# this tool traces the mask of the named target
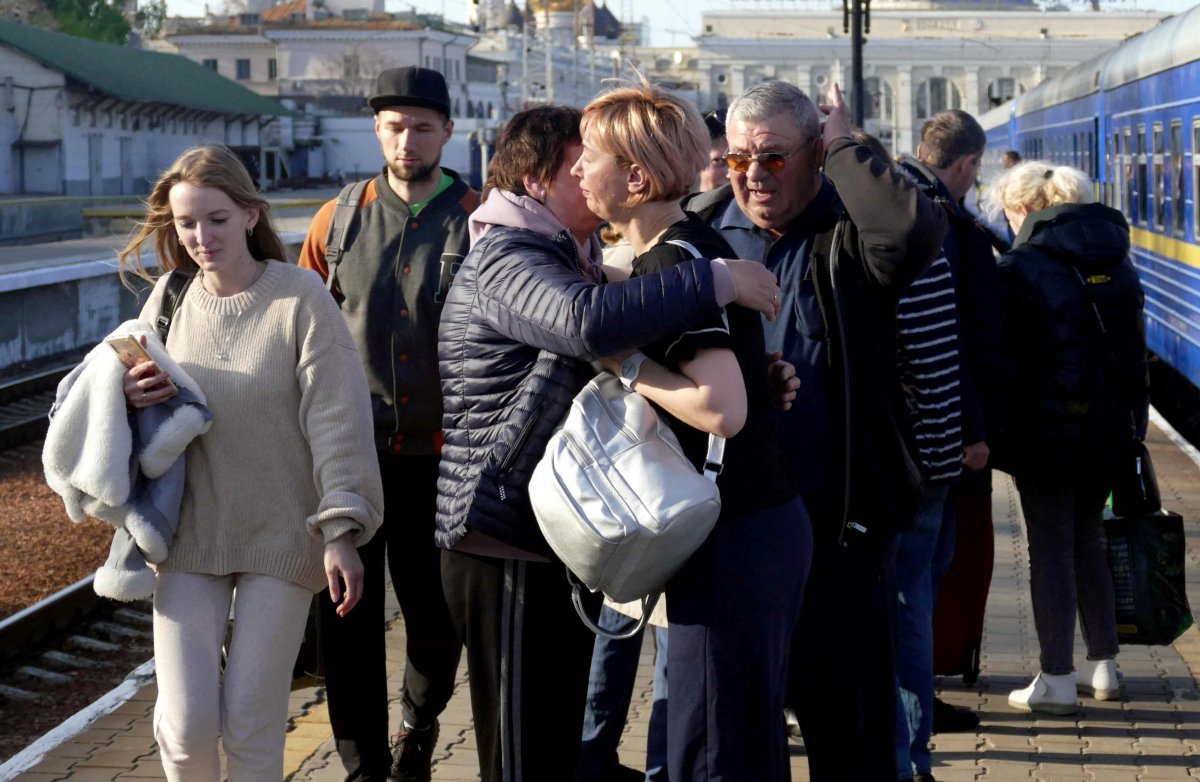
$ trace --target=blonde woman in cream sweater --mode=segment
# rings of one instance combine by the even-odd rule
[[[187,150],[160,178],[149,195],[147,221],[121,254],[121,269],[149,278],[139,253],[148,244],[157,252],[159,269],[195,274],[171,321],[167,351],[204,391],[213,418],[211,428],[188,447],[179,528],[166,560],[157,567],[153,628],[159,692],[153,728],[168,781],[206,782],[219,780],[218,736],[223,742],[231,782],[278,782],[283,776],[283,753],[292,662],[299,647],[312,594],[328,585],[342,616],[354,607],[362,588],[362,567],[355,547],[367,541],[380,523],[382,504],[366,383],[354,344],[333,301],[316,275],[281,261],[286,252],[268,220],[268,209],[238,158],[227,148],[211,146]],[[159,404],[176,392],[156,365],[146,361],[126,373],[123,390],[131,407]],[[166,275],[148,299],[140,317],[153,325],[160,311]],[[219,665],[231,603],[237,616],[223,674]]]

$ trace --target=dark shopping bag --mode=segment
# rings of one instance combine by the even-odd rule
[[[1118,638],[1121,644],[1169,645],[1193,624],[1193,619],[1186,595],[1184,574],[1185,540],[1182,518],[1179,514],[1167,511],[1133,518],[1115,517],[1106,508],[1104,521],[1107,538],[1107,553],[1114,584]]]

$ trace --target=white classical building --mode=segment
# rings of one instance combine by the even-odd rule
[[[868,41],[864,49],[865,129],[881,138],[894,152],[913,152],[922,121],[938,111],[957,107],[976,115],[1156,25],[1163,15],[1150,11],[1042,11],[1030,0],[872,0]],[[689,78],[696,80],[701,109],[723,108],[747,88],[768,78],[785,79],[818,98],[836,81],[848,92],[851,73],[851,48],[839,1],[827,11],[705,11]]]

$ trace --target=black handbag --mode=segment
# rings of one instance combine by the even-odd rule
[[[1184,570],[1186,542],[1182,519],[1179,514],[1168,512],[1123,519],[1106,512],[1104,523],[1107,542],[1107,557],[1113,579],[1118,640],[1121,644],[1170,645],[1193,624],[1193,619],[1187,599]]]
[[[1154,468],[1145,444],[1140,439],[1131,445],[1130,453],[1122,458],[1117,470],[1112,487],[1111,507],[1114,515],[1119,517],[1132,518],[1151,516],[1161,510],[1161,497]]]

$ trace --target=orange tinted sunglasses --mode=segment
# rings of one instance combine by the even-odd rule
[[[729,168],[740,173],[748,171],[752,163],[756,162],[764,169],[771,173],[779,173],[785,167],[786,161],[797,154],[801,150],[797,149],[789,153],[767,152],[750,155],[743,153],[726,153],[724,159]]]

